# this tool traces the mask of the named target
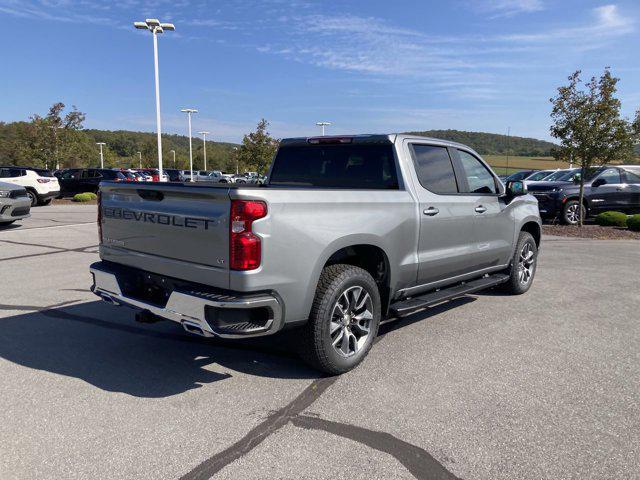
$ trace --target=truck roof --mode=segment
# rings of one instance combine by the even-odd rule
[[[331,135],[321,136],[285,138],[280,141],[280,145],[284,146],[303,145],[307,145],[320,142],[321,140],[328,143],[340,143],[340,139],[352,139],[349,143],[356,144],[368,144],[395,143],[396,140],[403,140],[407,139],[412,140],[427,141],[453,147],[462,147],[466,149],[472,150],[469,146],[459,143],[447,140],[410,134],[398,133],[390,133],[388,134],[366,134],[344,135]]]

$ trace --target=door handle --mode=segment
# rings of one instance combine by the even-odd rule
[[[423,209],[423,214],[429,216],[434,216],[438,214],[439,213],[439,209],[434,207],[430,207],[424,210]]]
[[[480,205],[475,208],[475,212],[480,213],[480,214],[486,212],[487,209],[484,206]]]

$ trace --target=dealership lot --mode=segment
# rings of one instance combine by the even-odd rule
[[[202,340],[169,323],[135,324],[132,311],[102,303],[87,290],[91,281],[87,266],[98,258],[94,205],[34,207],[31,218],[13,227],[0,229],[0,413],[0,470],[2,478],[231,478],[440,478],[445,479],[638,478],[640,433],[640,338],[638,280],[640,257],[638,241],[594,241],[548,237],[544,240],[537,277],[531,292],[519,298],[489,292],[451,302],[385,325],[378,342],[362,366],[341,377],[321,378],[291,354],[295,334],[238,343]]]

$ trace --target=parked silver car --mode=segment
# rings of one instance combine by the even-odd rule
[[[0,225],[2,226],[10,224],[18,220],[26,218],[30,216],[31,200],[26,189],[20,186],[4,182],[0,182]]]

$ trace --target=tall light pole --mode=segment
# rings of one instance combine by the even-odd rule
[[[189,146],[189,150],[190,172],[190,182],[194,182],[193,168],[192,147],[192,134],[191,115],[194,113],[198,113],[198,109],[185,108],[180,110],[182,111],[180,112],[187,113],[188,119],[188,126]]]
[[[107,145],[103,142],[97,142],[96,145],[98,145],[100,148],[100,155],[101,167],[103,170],[104,166],[103,147],[105,145]]]
[[[207,165],[206,146],[206,135],[211,133],[207,131],[200,131],[199,134],[203,135],[204,163],[204,168],[205,172],[207,169]]]
[[[510,127],[508,127],[507,134],[507,151],[506,166],[506,170],[505,174],[509,175],[509,163],[510,143]]]
[[[173,158],[173,165],[175,169],[176,161],[176,154],[175,150],[170,150],[171,154],[172,152]]]
[[[139,169],[142,169],[142,161],[141,152],[137,152],[137,153],[139,156]]]
[[[166,30],[171,31],[175,30],[175,26],[170,23],[162,23],[157,19],[147,19],[143,22],[134,22],[135,29],[144,29],[149,30],[152,34],[153,39],[154,55],[155,87],[156,110],[157,130],[158,158],[159,180],[163,181],[162,147],[161,134],[160,94],[159,89],[158,49],[157,42],[157,35],[162,33]]]
[[[322,121],[324,122],[317,122],[316,125],[320,127],[321,127],[322,136],[326,135],[325,134],[325,128],[326,126],[330,126],[331,124],[330,122],[326,122]]]
[[[236,163],[236,175],[239,175],[239,166],[238,151],[238,147],[233,147]]]

